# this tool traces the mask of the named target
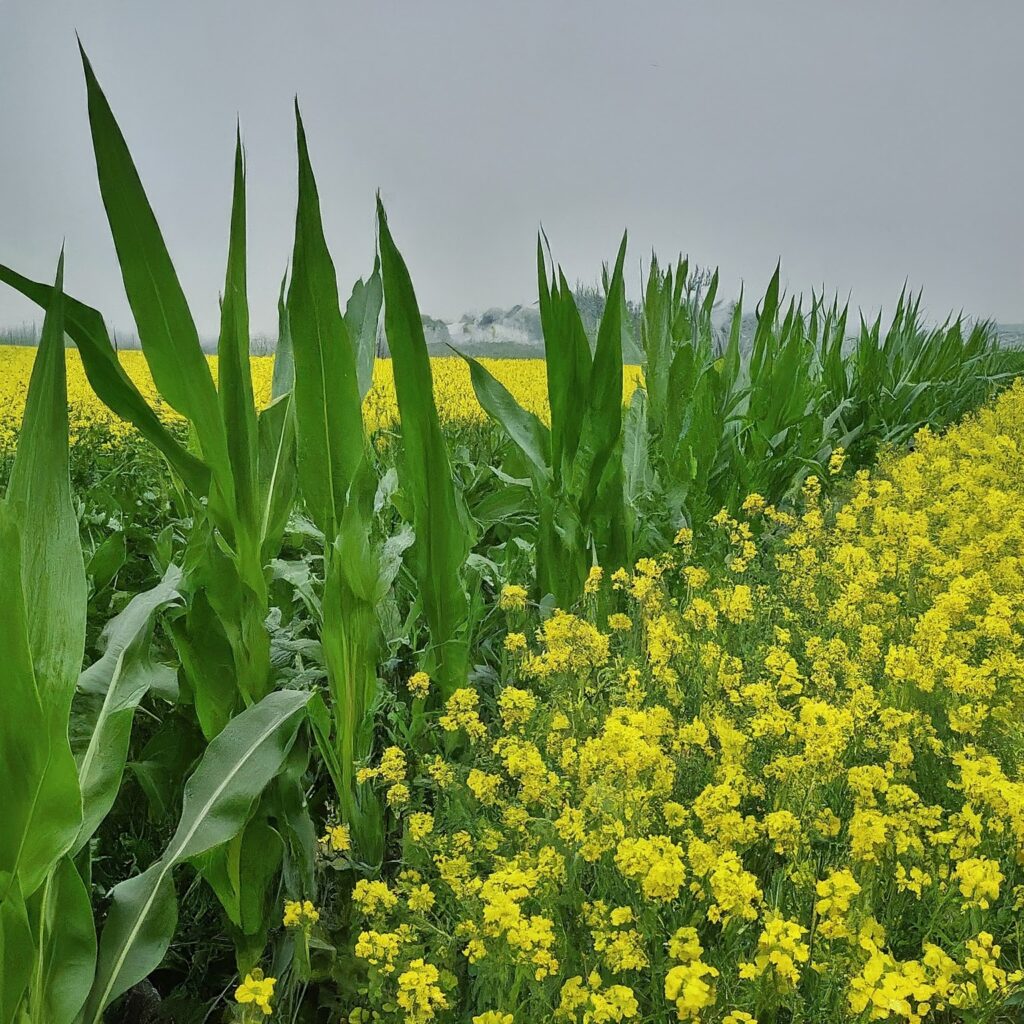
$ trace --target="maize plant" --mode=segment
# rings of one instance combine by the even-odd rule
[[[587,574],[593,563],[613,569],[625,563],[627,548],[623,502],[622,427],[622,342],[625,300],[622,274],[627,242],[624,235],[607,290],[607,298],[593,354],[574,297],[561,269],[552,269],[550,283],[542,243],[538,241],[538,272],[551,424],[549,429],[537,415],[524,409],[511,394],[480,362],[467,357],[478,402],[525,456],[537,509],[536,586],[538,598],[551,594],[560,607],[571,607],[582,593]]]
[[[711,321],[719,282],[716,270],[703,292],[696,288],[686,260],[663,272],[654,258],[649,272],[642,323],[647,395],[646,418],[653,473],[675,524],[699,525],[724,506],[732,507],[753,491],[775,502],[849,437],[839,435],[842,404],[824,385],[818,355],[823,339],[841,335],[845,320],[831,311],[822,319],[820,301],[815,299],[808,317],[794,299],[780,317],[780,271],[777,266],[756,315],[756,326],[748,347],[744,347],[742,293],[723,332]]]
[[[358,856],[367,864],[379,865],[383,855],[382,809],[373,798],[362,800],[355,781],[355,766],[369,756],[379,687],[377,665],[381,643],[377,606],[393,581],[381,564],[380,546],[372,542],[372,505],[376,483],[364,436],[362,401],[372,370],[381,300],[380,278],[376,268],[366,284],[358,281],[344,315],[341,311],[335,270],[324,235],[317,190],[302,122],[296,107],[298,151],[298,203],[291,280],[286,301],[295,371],[294,391],[299,485],[307,513],[323,535],[324,584],[319,606],[319,627],[330,700],[326,706],[318,696],[314,704],[312,720],[318,747],[333,781],[343,821],[351,828]]]
[[[910,297],[902,291],[891,323],[883,333],[880,314],[870,324],[861,318],[859,330],[842,367],[832,369],[829,378],[837,393],[847,401],[843,419],[864,438],[859,457],[868,461],[882,443],[902,444],[922,425],[938,426],[952,421],[985,398],[993,384],[1003,379],[991,324],[979,321],[967,331],[959,318],[930,329],[923,324],[920,293]],[[837,362],[834,344],[828,353],[833,368]]]
[[[383,646],[379,607],[390,591],[407,549],[430,639],[423,661],[444,692],[460,686],[468,671],[468,608],[460,572],[469,549],[468,532],[463,526],[434,403],[429,361],[410,281],[379,208],[381,258],[367,282],[358,281],[343,313],[340,305],[336,273],[324,235],[317,188],[301,118],[296,110],[298,153],[298,205],[292,270],[287,299],[287,316],[293,360],[298,479],[306,511],[323,536],[324,584],[317,612],[330,701],[314,700],[311,718],[318,746],[335,786],[342,821],[350,827],[357,857],[366,870],[375,870],[384,855],[383,809],[370,790],[356,785],[356,768],[370,757],[380,693],[378,666]],[[391,537],[377,536],[376,514],[382,503],[377,472],[367,443],[362,404],[371,382],[381,304],[388,297],[386,320],[403,432],[398,477],[403,493],[396,499],[409,523]]]
[[[290,394],[286,392],[260,413],[255,406],[250,369],[246,266],[245,174],[240,137],[236,139],[229,249],[218,346],[219,388],[215,386],[189,307],[124,139],[89,63],[83,52],[91,131],[100,187],[127,294],[147,362],[162,399],[189,422],[189,443],[184,447],[148,405],[121,366],[99,312],[75,300],[66,299],[66,331],[78,347],[91,386],[112,411],[130,422],[163,453],[175,476],[191,517],[181,588],[187,601],[170,609],[167,619],[179,658],[183,704],[190,704],[206,741],[214,740],[241,709],[255,706],[272,691],[266,564],[277,554],[295,493],[294,428]],[[301,818],[305,813],[301,786],[293,779],[281,782],[251,812],[247,828],[226,847],[207,855],[200,868],[225,909],[241,965],[258,956],[265,942],[270,900],[285,852],[282,839],[268,835],[268,820]],[[0,267],[0,278],[42,305],[50,301],[54,291]],[[286,363],[277,382],[283,391],[289,381]],[[239,871],[247,875],[249,892],[243,895]]]
[[[159,673],[149,655],[148,639],[155,614],[179,601],[180,572],[174,570],[153,590],[135,596],[104,631],[102,658],[79,675],[85,643],[87,581],[69,479],[62,256],[49,300],[11,480],[0,508],[0,653],[5,663],[5,684],[0,690],[0,757],[9,789],[0,858],[0,1021],[70,1023],[85,1018],[98,1023],[106,1006],[160,962],[173,935],[177,908],[171,876],[175,865],[222,845],[245,826],[253,803],[279,771],[304,715],[308,694],[286,691],[271,695],[238,716],[212,742],[187,785],[180,824],[162,859],[144,874],[118,887],[99,945],[93,920],[89,842],[116,800],[125,766],[135,711]]]
[[[724,352],[720,348],[711,317],[717,293],[718,273],[713,274],[702,296],[684,259],[662,271],[654,256],[648,275],[641,326],[646,400],[644,414],[652,480],[657,479],[659,494],[674,525],[697,521],[708,514],[709,498],[728,463],[733,419],[743,394],[739,390],[741,302],[734,308]]]

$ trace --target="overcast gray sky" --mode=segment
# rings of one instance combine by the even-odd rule
[[[67,238],[67,291],[99,307],[120,330],[132,326],[95,180],[74,31],[79,31],[132,150],[203,334],[213,334],[226,249],[234,120],[240,118],[248,159],[250,292],[254,333],[274,331],[277,285],[291,249],[295,185],[292,96],[300,99],[342,289],[372,264],[374,195],[379,186],[425,311],[452,319],[464,310],[535,301],[534,234],[542,222],[570,279],[594,279],[627,227],[633,280],[651,247],[668,257],[683,249],[701,264],[720,264],[727,291],[743,281],[759,295],[779,255],[790,290],[826,285],[866,307],[891,304],[905,277],[923,288],[930,315],[954,308],[1007,321],[1024,321],[1024,138],[1021,107],[1024,6],[1019,0],[830,2],[567,0],[371,0],[0,0],[0,259],[33,276],[51,276],[61,240]],[[0,288],[0,326],[36,318],[34,308]]]

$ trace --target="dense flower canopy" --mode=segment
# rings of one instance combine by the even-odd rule
[[[420,1024],[469,1010],[477,1024],[549,1019],[597,1024],[637,1019],[723,1022],[996,1020],[1020,991],[1024,897],[1024,651],[1024,388],[1020,385],[943,437],[921,431],[912,450],[841,482],[837,504],[822,481],[808,476],[797,512],[782,512],[752,495],[739,519],[721,514],[698,562],[685,530],[674,548],[626,573],[593,573],[581,608],[544,617],[511,587],[502,602],[509,635],[498,689],[459,689],[429,722],[444,758],[394,746],[363,773],[364,785],[401,789],[405,828],[400,867],[383,880],[358,883],[355,955],[363,976],[353,1016]]]

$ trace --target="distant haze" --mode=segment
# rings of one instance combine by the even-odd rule
[[[371,267],[374,245],[373,192],[380,189],[425,312],[454,321],[463,311],[535,301],[535,232],[542,223],[570,279],[597,280],[602,259],[612,258],[623,227],[630,230],[630,290],[637,295],[641,267],[653,246],[664,259],[684,250],[698,263],[722,266],[724,295],[760,295],[779,256],[790,291],[824,287],[867,308],[891,307],[904,279],[923,287],[929,316],[940,319],[951,308],[1005,321],[1024,321],[1024,135],[1021,106],[1024,6],[1019,0],[862,2],[561,2],[265,0],[0,0],[0,260],[34,277],[51,277],[62,240],[67,239],[67,291],[101,309],[117,330],[133,331],[96,185],[74,29],[78,30],[130,144],[203,335],[214,335],[226,248],[234,122],[240,116],[248,160],[250,288],[253,333],[275,334],[277,288],[291,249],[295,194],[292,98],[300,98],[342,291]],[[34,307],[0,287],[0,327],[38,319]]]

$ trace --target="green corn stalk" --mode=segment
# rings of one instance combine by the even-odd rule
[[[595,562],[613,570],[626,562],[628,549],[624,503],[622,388],[622,341],[625,305],[623,276],[626,242],[624,235],[607,289],[607,300],[593,355],[572,292],[561,270],[552,270],[550,281],[542,243],[538,238],[538,271],[551,423],[550,429],[518,403],[508,390],[477,361],[466,356],[478,403],[525,455],[538,512],[536,551],[536,596],[553,595],[558,606],[570,607],[580,598],[589,568]]]
[[[99,312],[69,297],[65,302],[65,330],[78,347],[93,390],[114,412],[136,426],[164,455],[192,512],[181,587],[188,599],[166,618],[180,659],[182,685],[206,740],[216,738],[240,710],[261,703],[273,689],[268,628],[269,595],[265,568],[278,553],[295,492],[295,428],[287,362],[276,368],[275,383],[281,395],[262,413],[255,408],[250,370],[246,269],[245,172],[240,136],[236,135],[229,252],[222,303],[219,342],[220,388],[215,387],[188,305],[128,148],[88,61],[83,52],[91,130],[101,194],[145,358],[163,400],[189,422],[189,443],[183,446],[142,397],[120,365]],[[257,954],[267,925],[266,915],[257,925],[243,921],[234,934],[240,963]],[[0,266],[0,278],[43,306],[50,302],[54,291]],[[207,855],[202,868],[212,880],[231,851],[220,849]],[[288,814],[308,817],[300,792],[290,787],[298,802],[285,808]],[[250,808],[254,831],[265,812],[262,806]],[[277,871],[259,868],[268,887]]]
[[[721,507],[733,508],[753,491],[776,501],[828,453],[837,429],[835,412],[827,410],[816,338],[825,325],[816,299],[807,318],[795,301],[780,315],[780,270],[776,269],[758,310],[755,334],[748,352],[741,349],[742,295],[735,305],[728,329],[720,334],[711,321],[719,281],[716,270],[702,291],[683,260],[675,270],[661,270],[655,258],[650,268],[642,327],[649,394],[648,429],[653,469],[674,524],[701,525]]]
[[[355,786],[356,768],[371,755],[375,711],[381,694],[377,668],[382,643],[378,607],[393,579],[382,566],[380,545],[373,539],[373,498],[377,480],[367,451],[361,401],[370,385],[383,289],[376,266],[367,282],[358,281],[342,314],[335,269],[324,235],[318,194],[301,117],[296,107],[298,154],[298,205],[291,281],[287,299],[287,318],[294,363],[294,391],[299,485],[308,513],[324,537],[324,589],[319,605],[321,645],[327,672],[329,705],[317,697],[311,709],[314,735],[335,787],[343,820],[350,825],[357,854],[372,869],[382,861],[384,833],[382,807],[370,791]]]
[[[640,330],[644,353],[644,377],[649,399],[646,418],[652,477],[657,481],[658,497],[673,526],[701,521],[708,516],[715,482],[720,476],[730,443],[732,417],[742,396],[739,388],[742,300],[736,305],[725,345],[721,345],[713,329],[711,317],[717,293],[718,275],[716,270],[702,293],[701,283],[684,259],[663,271],[654,256],[649,271]]]
[[[185,449],[146,402],[120,366],[100,312],[69,297],[66,307],[67,333],[78,346],[89,381],[99,397],[116,414],[132,423],[162,452],[189,497],[196,525],[185,586],[192,600],[173,630],[204,733],[212,738],[238,709],[258,701],[273,688],[266,621],[269,605],[264,566],[278,551],[294,491],[293,432],[287,391],[260,414],[254,405],[250,370],[245,258],[245,179],[240,138],[236,145],[230,243],[219,336],[220,390],[215,387],[190,310],[128,148],[88,60],[83,52],[92,136],[101,194],[145,358],[163,400],[189,422],[191,443]],[[52,290],[0,266],[0,279],[44,307]],[[230,677],[222,671],[223,658],[210,659],[210,644],[229,652]]]
[[[919,426],[946,424],[979,402],[1011,369],[997,357],[991,325],[976,323],[966,337],[959,319],[926,330],[920,316],[920,298],[901,294],[890,328],[882,333],[880,316],[871,325],[862,321],[855,341],[847,338],[848,309],[813,294],[807,314],[795,300],[782,305],[778,266],[759,306],[755,333],[748,351],[741,348],[742,299],[735,305],[730,327],[721,334],[710,320],[717,284],[717,270],[703,295],[689,274],[686,260],[664,271],[653,258],[648,278],[641,326],[645,359],[646,487],[668,510],[673,523],[702,524],[721,507],[735,508],[747,493],[756,492],[773,502],[786,497],[808,472],[818,471],[834,448],[845,447],[854,465],[868,463],[882,443],[904,443]]]

